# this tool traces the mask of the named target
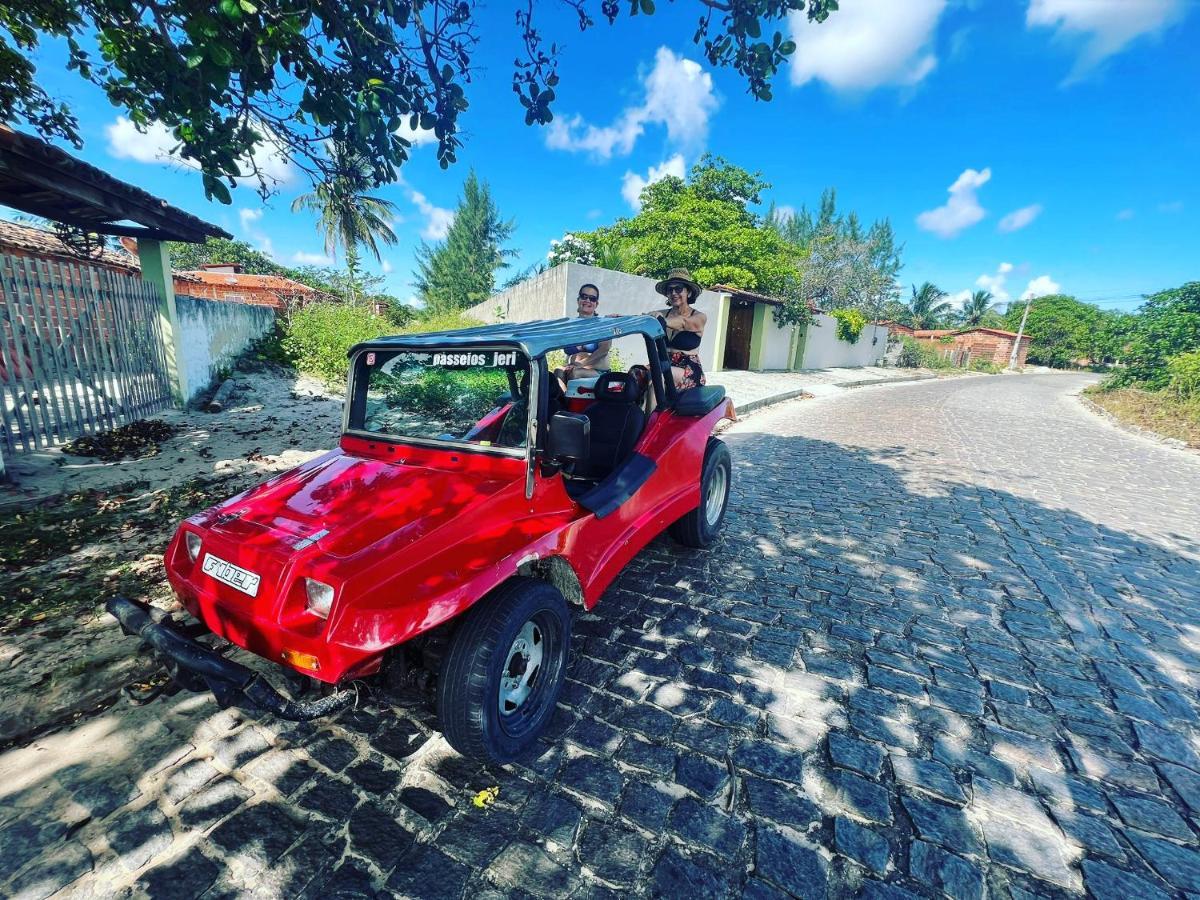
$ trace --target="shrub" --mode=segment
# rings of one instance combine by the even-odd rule
[[[387,320],[376,315],[364,306],[351,306],[334,303],[310,304],[295,312],[286,326],[281,344],[283,350],[299,370],[321,378],[331,386],[344,385],[348,371],[347,352],[354,344],[390,333],[394,330]]]
[[[917,368],[921,366],[921,349],[919,343],[910,337],[905,336],[900,339],[903,345],[897,358],[897,366],[903,368]]]
[[[982,359],[970,360],[969,369],[973,371],[982,372],[990,374],[997,374],[1002,371],[1002,367],[990,360]]]
[[[852,309],[834,309],[829,314],[837,320],[837,335],[839,339],[851,344],[857,343],[863,329],[867,323],[867,318],[861,311]]]
[[[903,347],[898,358],[897,366],[907,368],[921,368],[942,369],[951,368],[952,364],[934,347],[907,336],[902,337]]]
[[[1183,399],[1200,398],[1200,349],[1188,352],[1180,353],[1170,358],[1167,363],[1167,369],[1169,376],[1168,388]]]
[[[1122,357],[1127,367],[1114,375],[1113,382],[1120,385],[1139,382],[1152,389],[1160,389],[1166,387],[1170,378],[1167,361],[1200,349],[1200,282],[1189,282],[1177,288],[1157,293],[1148,297],[1136,315],[1129,319]]]

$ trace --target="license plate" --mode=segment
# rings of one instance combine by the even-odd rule
[[[205,574],[242,592],[251,597],[255,597],[261,580],[260,576],[208,553],[203,561],[202,570]]]

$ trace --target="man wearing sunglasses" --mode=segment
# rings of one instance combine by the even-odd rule
[[[568,364],[556,372],[564,383],[572,379],[595,377],[610,369],[609,352],[612,341],[597,342],[564,348],[568,356]],[[595,284],[586,283],[580,287],[577,299],[577,317],[594,317],[598,315],[599,289]]]

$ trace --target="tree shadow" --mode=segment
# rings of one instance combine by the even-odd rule
[[[1193,890],[1197,841],[1187,814],[1200,812],[1194,681],[1200,662],[1200,544],[1178,533],[1172,548],[1005,491],[944,480],[913,486],[899,472],[908,450],[869,451],[803,438],[732,433],[736,488],[722,536],[708,551],[687,551],[660,537],[633,561],[592,613],[578,615],[570,675],[549,733],[526,758],[500,768],[471,764],[448,749],[429,710],[381,708],[372,700],[327,722],[301,726],[216,709],[210,698],[181,695],[137,709],[125,705],[0,757],[0,841],[6,848],[0,892],[132,888],[133,895],[400,896],[740,896],[1069,896],[1118,884],[1135,897]]]

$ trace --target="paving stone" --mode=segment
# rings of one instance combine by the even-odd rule
[[[741,822],[722,813],[713,807],[699,803],[691,798],[684,798],[673,810],[669,819],[669,828],[687,844],[700,846],[725,858],[733,858],[745,840],[746,828]]]
[[[889,824],[893,821],[889,793],[879,785],[846,771],[834,771],[830,776],[830,782],[834,785],[837,805],[844,812],[856,817],[883,824]]]
[[[770,781],[748,776],[744,781],[749,809],[755,816],[804,831],[822,821],[822,811],[805,796],[794,789]]]
[[[619,810],[620,814],[642,828],[656,834],[662,830],[671,809],[677,798],[653,783],[631,782],[626,788]]]
[[[753,874],[765,881],[781,888],[794,896],[814,900],[829,896],[829,874],[825,861],[813,850],[797,843],[782,832],[771,828],[758,828]]]
[[[281,794],[287,796],[292,794],[318,772],[317,768],[292,750],[275,750],[259,757],[246,767],[246,773],[273,785]]]
[[[733,762],[738,768],[754,772],[767,777],[799,785],[802,779],[803,765],[801,754],[778,745],[763,741],[747,741],[738,746],[733,753]]]
[[[94,862],[91,852],[79,842],[72,840],[58,846],[36,865],[29,868],[10,883],[4,893],[10,900],[40,900],[68,889],[93,869]]]
[[[624,780],[618,769],[609,762],[590,755],[584,755],[568,761],[564,766],[559,780],[563,786],[596,799],[611,807],[615,805],[623,788]]]
[[[983,900],[986,894],[984,878],[979,866],[959,856],[947,852],[934,844],[919,840],[913,841],[909,849],[909,870],[913,878],[956,900]]]
[[[673,771],[675,764],[675,753],[668,748],[653,744],[637,739],[630,739],[623,744],[615,757],[623,763],[643,769],[658,775],[664,775]]]
[[[1127,855],[1113,831],[1105,821],[1099,817],[1075,812],[1056,811],[1054,817],[1064,833],[1082,846],[1089,855],[1100,855],[1124,863],[1127,859]]]
[[[106,830],[107,840],[113,852],[117,854],[122,868],[129,872],[137,871],[170,846],[173,839],[171,826],[161,811],[151,804],[123,817]]]
[[[388,891],[405,896],[418,897],[429,900],[461,900],[472,870],[447,856],[436,847],[429,844],[417,844],[401,855],[386,885]]]
[[[520,815],[521,824],[547,841],[565,848],[572,848],[583,814],[581,808],[565,796],[556,792],[546,792],[531,799],[522,809]]]
[[[1054,826],[1039,827],[1035,824],[990,816],[982,818],[980,823],[987,843],[990,858],[1020,871],[1027,872],[1035,877],[1070,890],[1079,890],[1079,877],[1071,866],[1075,855]]]
[[[1167,762],[1174,763],[1196,770],[1200,770],[1200,756],[1191,742],[1181,734],[1166,731],[1155,726],[1140,722],[1133,722],[1133,728],[1136,733],[1139,744],[1143,750]]]
[[[437,836],[437,846],[449,855],[476,869],[486,868],[498,853],[513,840],[517,833],[517,819],[507,814],[493,809],[483,818],[470,814],[451,819]]]
[[[1099,860],[1085,859],[1082,863],[1084,885],[1089,894],[1100,900],[1169,900],[1169,894],[1144,879],[1126,871],[1120,870]]]
[[[632,885],[637,879],[640,862],[648,846],[648,841],[635,831],[624,827],[606,825],[589,820],[579,841],[578,850],[579,860],[599,877],[610,883],[623,886]]]
[[[1128,825],[1156,834],[1187,841],[1194,840],[1194,835],[1180,816],[1168,805],[1158,800],[1143,797],[1123,796],[1111,796],[1111,800],[1116,807],[1121,817]]]
[[[207,830],[219,822],[253,796],[253,792],[232,778],[223,777],[200,788],[181,805],[178,814],[183,825],[190,829]]]
[[[974,694],[935,685],[928,687],[928,692],[931,704],[951,710],[965,716],[978,716],[982,714],[984,708],[982,698]]]
[[[982,853],[983,847],[961,809],[915,796],[904,796],[901,802],[911,818],[919,836],[927,840],[959,853],[974,855]]]
[[[235,855],[244,860],[252,859],[262,866],[271,865],[300,835],[300,826],[281,807],[268,803],[260,803],[238,813],[216,828],[207,838],[211,847],[230,856]]]
[[[220,866],[206,857],[198,848],[193,848],[181,858],[167,865],[160,865],[148,870],[140,875],[137,883],[152,899],[157,898],[164,900],[191,900],[202,895],[217,879],[222,871]]]
[[[1200,813],[1200,775],[1190,769],[1167,763],[1158,763],[1157,767],[1159,771],[1184,801],[1194,814]]]
[[[1136,833],[1127,833],[1127,836],[1142,856],[1163,879],[1178,889],[1194,892],[1200,892],[1200,854],[1194,848],[1188,848],[1160,839],[1142,836]]]
[[[877,778],[881,770],[884,757],[882,750],[877,746],[839,732],[830,732],[828,738],[831,759],[835,765],[854,770],[870,778]]]
[[[397,798],[400,804],[416,813],[429,822],[436,823],[442,820],[452,809],[450,803],[442,796],[429,788],[418,786],[410,786],[401,790]],[[505,793],[502,787],[501,794]]]
[[[3,847],[3,857],[6,870],[10,873],[15,872],[59,842],[68,833],[68,825],[59,821],[37,819],[36,812],[10,822],[0,829],[0,847]]]
[[[966,801],[966,796],[950,770],[940,762],[892,754],[889,758],[897,781],[909,787],[916,788],[951,802],[961,803]]]
[[[569,733],[569,740],[599,755],[611,756],[618,750],[624,737],[623,733],[618,729],[600,720],[586,717],[582,717],[574,724]]]
[[[835,820],[834,837],[837,849],[858,863],[878,874],[883,874],[887,869],[890,858],[890,851],[887,840],[874,830],[843,817],[839,817]]]
[[[729,780],[727,766],[697,754],[683,753],[678,756],[674,774],[676,782],[706,800],[710,800],[726,789]]]
[[[386,810],[369,802],[357,808],[349,820],[348,831],[354,852],[372,861],[384,871],[394,866],[397,858],[413,844],[413,835]]]
[[[305,747],[310,757],[332,771],[340,772],[358,757],[358,753],[353,744],[348,741],[338,738],[324,740]]]
[[[213,753],[227,768],[236,769],[270,749],[270,743],[264,735],[251,725],[234,734],[228,735],[212,743]]]
[[[559,897],[563,895],[563,886],[569,882],[569,873],[539,847],[520,841],[511,844],[501,852],[487,869],[487,877],[501,887],[520,890],[538,897]]]
[[[1143,792],[1154,792],[1158,790],[1158,780],[1153,769],[1147,765],[1132,761],[1115,759],[1074,745],[1068,752],[1076,769],[1083,774],[1104,784],[1113,784]]]
[[[731,895],[733,887],[730,867],[703,853],[685,851],[673,846],[667,846],[652,869],[648,895],[655,898],[699,900],[721,900]]]
[[[356,792],[352,785],[339,779],[324,776],[318,778],[313,785],[298,796],[298,804],[307,810],[329,819],[342,820],[348,817],[351,811],[360,801],[360,797]]]

